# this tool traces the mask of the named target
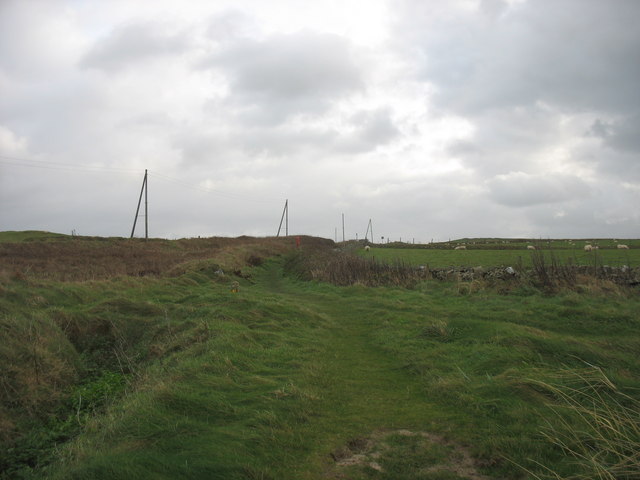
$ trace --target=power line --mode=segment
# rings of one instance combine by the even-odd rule
[[[34,168],[62,171],[95,172],[125,174],[134,173],[139,174],[141,170],[115,167],[91,166],[56,162],[52,162],[0,155],[0,165]],[[265,200],[277,201],[274,199],[267,199],[263,198],[259,200],[254,199],[241,194],[236,194],[206,187],[188,182],[155,172],[148,171],[148,175],[164,181],[173,183],[199,192],[216,195],[234,200],[240,200],[259,203],[264,203]]]
[[[52,170],[75,171],[103,172],[120,173],[139,173],[140,170],[129,169],[114,167],[106,167],[94,165],[82,165],[65,163],[41,161],[37,160],[14,157],[10,156],[0,155],[0,164],[12,166],[47,169]]]

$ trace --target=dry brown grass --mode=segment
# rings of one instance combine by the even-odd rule
[[[88,237],[77,237],[58,241],[35,241],[20,243],[0,243],[0,276],[18,278],[42,278],[64,281],[100,280],[118,276],[156,276],[181,273],[179,265],[198,260],[215,258],[217,262],[230,268],[239,268],[248,264],[256,265],[263,258],[284,253],[295,248],[295,237],[279,237],[257,238],[253,237],[185,239],[173,241],[157,239],[152,240]],[[301,236],[302,247],[306,248],[332,242],[322,239]]]
[[[381,286],[413,287],[419,282],[427,278],[429,271],[417,269],[400,261],[392,263],[380,262],[373,258],[364,258],[347,251],[332,251],[325,249],[309,255],[300,255],[291,258],[286,267],[290,272],[295,273],[300,277],[309,280],[325,281],[339,286],[358,285],[374,287]]]

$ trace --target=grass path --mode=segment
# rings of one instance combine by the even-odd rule
[[[379,320],[372,315],[366,298],[349,296],[346,290],[343,297],[336,297],[335,290],[322,295],[317,287],[311,292],[305,290],[303,285],[293,283],[282,277],[279,264],[270,264],[258,280],[259,286],[289,302],[303,306],[326,318],[328,327],[324,332],[323,346],[314,362],[316,368],[306,378],[307,386],[318,390],[324,406],[329,409],[307,427],[308,433],[318,437],[318,449],[309,455],[309,464],[300,466],[293,478],[482,478],[478,477],[459,477],[452,472],[439,470],[432,476],[425,472],[420,476],[419,471],[425,469],[428,463],[446,463],[447,451],[434,453],[434,449],[443,446],[431,445],[421,437],[411,437],[393,448],[386,444],[387,457],[384,474],[372,468],[364,457],[377,449],[370,439],[381,436],[381,432],[405,431],[410,432],[430,432],[436,418],[442,418],[443,412],[430,402],[419,381],[403,367],[401,361],[376,347],[371,336]],[[350,456],[357,465],[340,467],[340,463],[349,463]],[[422,452],[408,452],[416,449],[418,440],[422,442]],[[405,463],[412,457],[414,465]],[[372,457],[386,455],[379,452]]]

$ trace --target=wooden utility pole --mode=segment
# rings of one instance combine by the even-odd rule
[[[344,243],[345,239],[345,234],[344,217],[344,213],[342,213],[342,240]]]
[[[371,242],[374,243],[374,238],[372,228],[372,223],[371,218],[368,223],[367,229],[365,235],[365,242],[368,238],[368,235],[370,231],[371,233]]]
[[[141,205],[143,193],[144,194],[145,202],[145,239],[148,239],[148,180],[148,172],[145,168],[145,173],[143,181],[140,195],[134,219],[133,226],[130,238],[133,238],[138,217],[139,217],[139,210]]]
[[[288,198],[285,202],[285,204],[283,212],[279,226],[277,234],[277,237],[279,237],[283,221],[285,221],[285,236],[288,236]]]
[[[145,240],[148,239],[148,188],[147,171],[145,168],[145,176],[144,181],[145,189],[144,187],[145,195]]]

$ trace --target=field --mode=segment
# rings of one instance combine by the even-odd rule
[[[491,286],[462,291],[457,283],[424,280],[408,288],[335,284],[307,280],[310,268],[331,268],[307,259],[338,255],[332,242],[304,236],[301,250],[295,250],[293,239],[203,239],[141,242],[119,239],[49,238],[17,243],[13,232],[11,241],[0,244],[0,330],[4,340],[0,346],[0,478],[105,479],[131,478],[282,479],[411,479],[638,478],[640,380],[639,291],[593,278],[579,290],[567,289],[551,294],[521,283],[505,291]],[[426,254],[473,254],[473,264],[490,265],[475,256],[495,251],[445,251],[375,248],[368,254],[422,264]],[[457,257],[433,257],[430,265],[455,263]]]
[[[467,250],[454,250],[453,247],[447,248],[395,248],[386,246],[378,247],[374,246],[366,255],[382,261],[392,262],[397,260],[401,260],[412,265],[425,265],[436,268],[452,266],[511,266],[522,265],[526,267],[532,267],[532,258],[531,251],[526,249],[526,244],[519,247],[502,248],[498,245],[493,244],[488,246],[474,245],[467,245]],[[590,252],[584,252],[584,242],[571,247],[564,244],[556,244],[549,248],[547,244],[539,246],[539,250],[550,260],[552,255],[564,264],[582,265],[593,266],[594,264],[618,267],[625,265],[632,267],[640,266],[640,246],[633,248],[634,242],[628,242],[630,250],[620,250],[613,246],[601,247]],[[359,253],[365,256],[365,251],[360,248]]]

